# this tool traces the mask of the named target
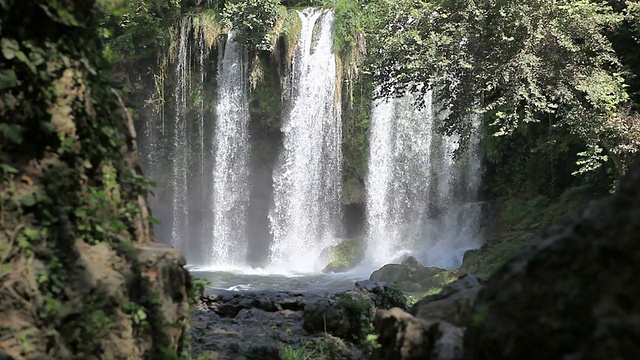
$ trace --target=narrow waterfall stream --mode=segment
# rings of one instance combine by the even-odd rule
[[[413,105],[415,98],[411,95],[396,99],[376,101],[373,106],[370,139],[369,166],[366,182],[367,220],[367,260],[375,266],[400,260],[403,256],[412,255],[424,264],[446,268],[454,268],[461,264],[464,251],[478,246],[478,231],[481,206],[476,202],[480,181],[479,136],[477,126],[471,139],[469,148],[454,161],[454,153],[458,146],[458,138],[438,135],[432,94],[428,93],[425,99],[425,108],[418,110]]]
[[[191,18],[185,16],[181,22],[175,78],[177,82],[174,94],[174,108],[175,114],[173,122],[172,170],[172,196],[171,241],[173,245],[180,249],[185,249],[190,216],[189,211],[188,193],[189,189],[188,178],[188,171],[189,153],[188,148],[187,99],[190,86],[189,80],[190,72],[190,61],[191,53],[190,42],[188,37],[191,29]]]
[[[218,74],[215,134],[214,138],[215,158],[213,166],[213,190],[211,200],[213,211],[211,222],[213,228],[211,260],[207,264],[216,265],[243,265],[246,259],[247,241],[245,224],[249,197],[248,169],[249,155],[249,137],[248,132],[249,120],[248,97],[248,59],[247,50],[236,42],[234,33],[230,31],[218,68]]]
[[[335,241],[341,217],[341,126],[339,102],[336,93],[337,80],[335,56],[332,51],[333,39],[333,11],[311,8],[298,12],[302,22],[302,32],[294,57],[290,96],[290,113],[285,117],[282,129],[284,136],[284,148],[281,153],[279,163],[274,172],[274,206],[270,214],[271,228],[274,238],[270,251],[271,266],[306,271],[317,269],[321,266],[315,263],[322,250]]]

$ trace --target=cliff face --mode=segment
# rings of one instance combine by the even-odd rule
[[[0,352],[16,358],[91,359],[159,358],[180,352],[188,314],[189,274],[183,269],[184,259],[174,250],[157,244],[151,231],[145,198],[149,184],[140,173],[132,121],[117,94],[108,85],[99,37],[99,14],[94,1],[72,0],[53,2],[41,0],[0,1],[0,304]]]

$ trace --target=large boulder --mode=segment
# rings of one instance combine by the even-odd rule
[[[477,297],[478,293],[482,287],[481,282],[478,278],[473,275],[466,275],[458,280],[445,286],[440,293],[426,297],[414,304],[408,311],[412,315],[425,320],[441,320],[446,321],[456,326],[465,327],[472,319],[472,310]]]
[[[325,332],[341,338],[356,342],[363,340],[369,332],[369,323],[373,317],[374,303],[366,294],[356,291],[351,291],[340,294],[338,294],[331,298],[319,299],[306,305],[304,312],[304,329],[311,333]]]
[[[396,284],[401,290],[409,292],[424,292],[434,288],[439,288],[457,279],[459,273],[455,270],[447,270],[435,267],[426,267],[419,263],[415,258],[410,256],[404,260],[401,264],[387,264],[372,273],[369,280]]]
[[[345,240],[339,244],[329,247],[323,252],[328,263],[323,269],[322,272],[329,273],[334,273],[345,272],[353,268],[361,262],[364,256],[364,237],[357,237],[355,238]]]
[[[465,337],[465,360],[534,359],[636,359],[640,353],[640,291],[637,276],[640,271],[640,167],[636,167],[622,182],[619,191],[604,202],[591,206],[573,223],[552,233],[543,240],[537,241],[511,259],[490,278],[476,301],[474,313]]]

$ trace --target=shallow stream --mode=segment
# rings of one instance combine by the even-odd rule
[[[327,274],[318,272],[308,273],[282,272],[273,272],[261,269],[244,268],[236,269],[189,267],[190,274],[196,278],[204,278],[210,281],[205,290],[228,290],[233,291],[256,290],[274,290],[295,291],[318,290],[345,290],[353,288],[355,282],[369,279],[371,271],[365,270],[355,270],[347,273],[333,274]]]

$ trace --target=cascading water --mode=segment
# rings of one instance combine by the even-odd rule
[[[212,256],[210,264],[223,265],[235,265],[244,264],[247,250],[247,241],[245,224],[249,195],[248,170],[249,154],[249,143],[248,126],[249,126],[247,53],[246,49],[237,43],[234,38],[234,33],[230,30],[218,70],[218,78],[215,137],[215,158],[213,174],[213,191],[211,201],[213,208]]]
[[[413,255],[425,265],[453,268],[460,265],[464,251],[478,246],[480,207],[476,200],[480,182],[480,172],[478,119],[472,119],[475,127],[468,149],[455,160],[453,156],[458,146],[458,139],[437,134],[437,119],[434,114],[432,94],[428,93],[425,99],[425,108],[417,110],[414,106],[415,97],[406,94],[402,99],[377,100],[373,105],[370,141],[369,164],[366,182],[367,228],[367,258],[374,266],[399,260],[402,256]]]
[[[172,168],[172,204],[171,241],[173,245],[180,249],[184,249],[184,243],[189,226],[188,183],[187,179],[188,165],[189,160],[188,156],[187,111],[188,106],[187,99],[189,87],[188,79],[190,72],[190,43],[188,37],[191,26],[191,19],[186,17],[181,20],[177,63],[175,77],[177,82],[174,95],[175,99],[175,115],[173,125]]]
[[[189,15],[180,20],[175,51],[168,65],[174,68],[167,78],[167,90],[172,93],[171,99],[156,113],[148,111],[142,124],[143,135],[141,150],[145,173],[158,184],[151,203],[154,215],[162,221],[155,231],[162,238],[168,240],[186,256],[190,264],[215,265],[243,264],[246,241],[244,222],[248,198],[248,106],[247,72],[248,62],[247,51],[234,41],[234,36],[230,32],[225,46],[219,46],[218,69],[214,87],[213,77],[208,75],[214,69],[201,20],[196,21]]]
[[[298,12],[302,23],[301,37],[295,51],[288,98],[290,111],[283,123],[284,147],[273,175],[274,189],[274,206],[269,214],[273,239],[270,251],[270,262],[272,267],[303,271],[314,270],[314,264],[323,249],[334,242],[335,237],[339,231],[341,187],[341,126],[339,100],[337,95],[336,64],[332,50],[333,38],[333,11],[311,8]]]

